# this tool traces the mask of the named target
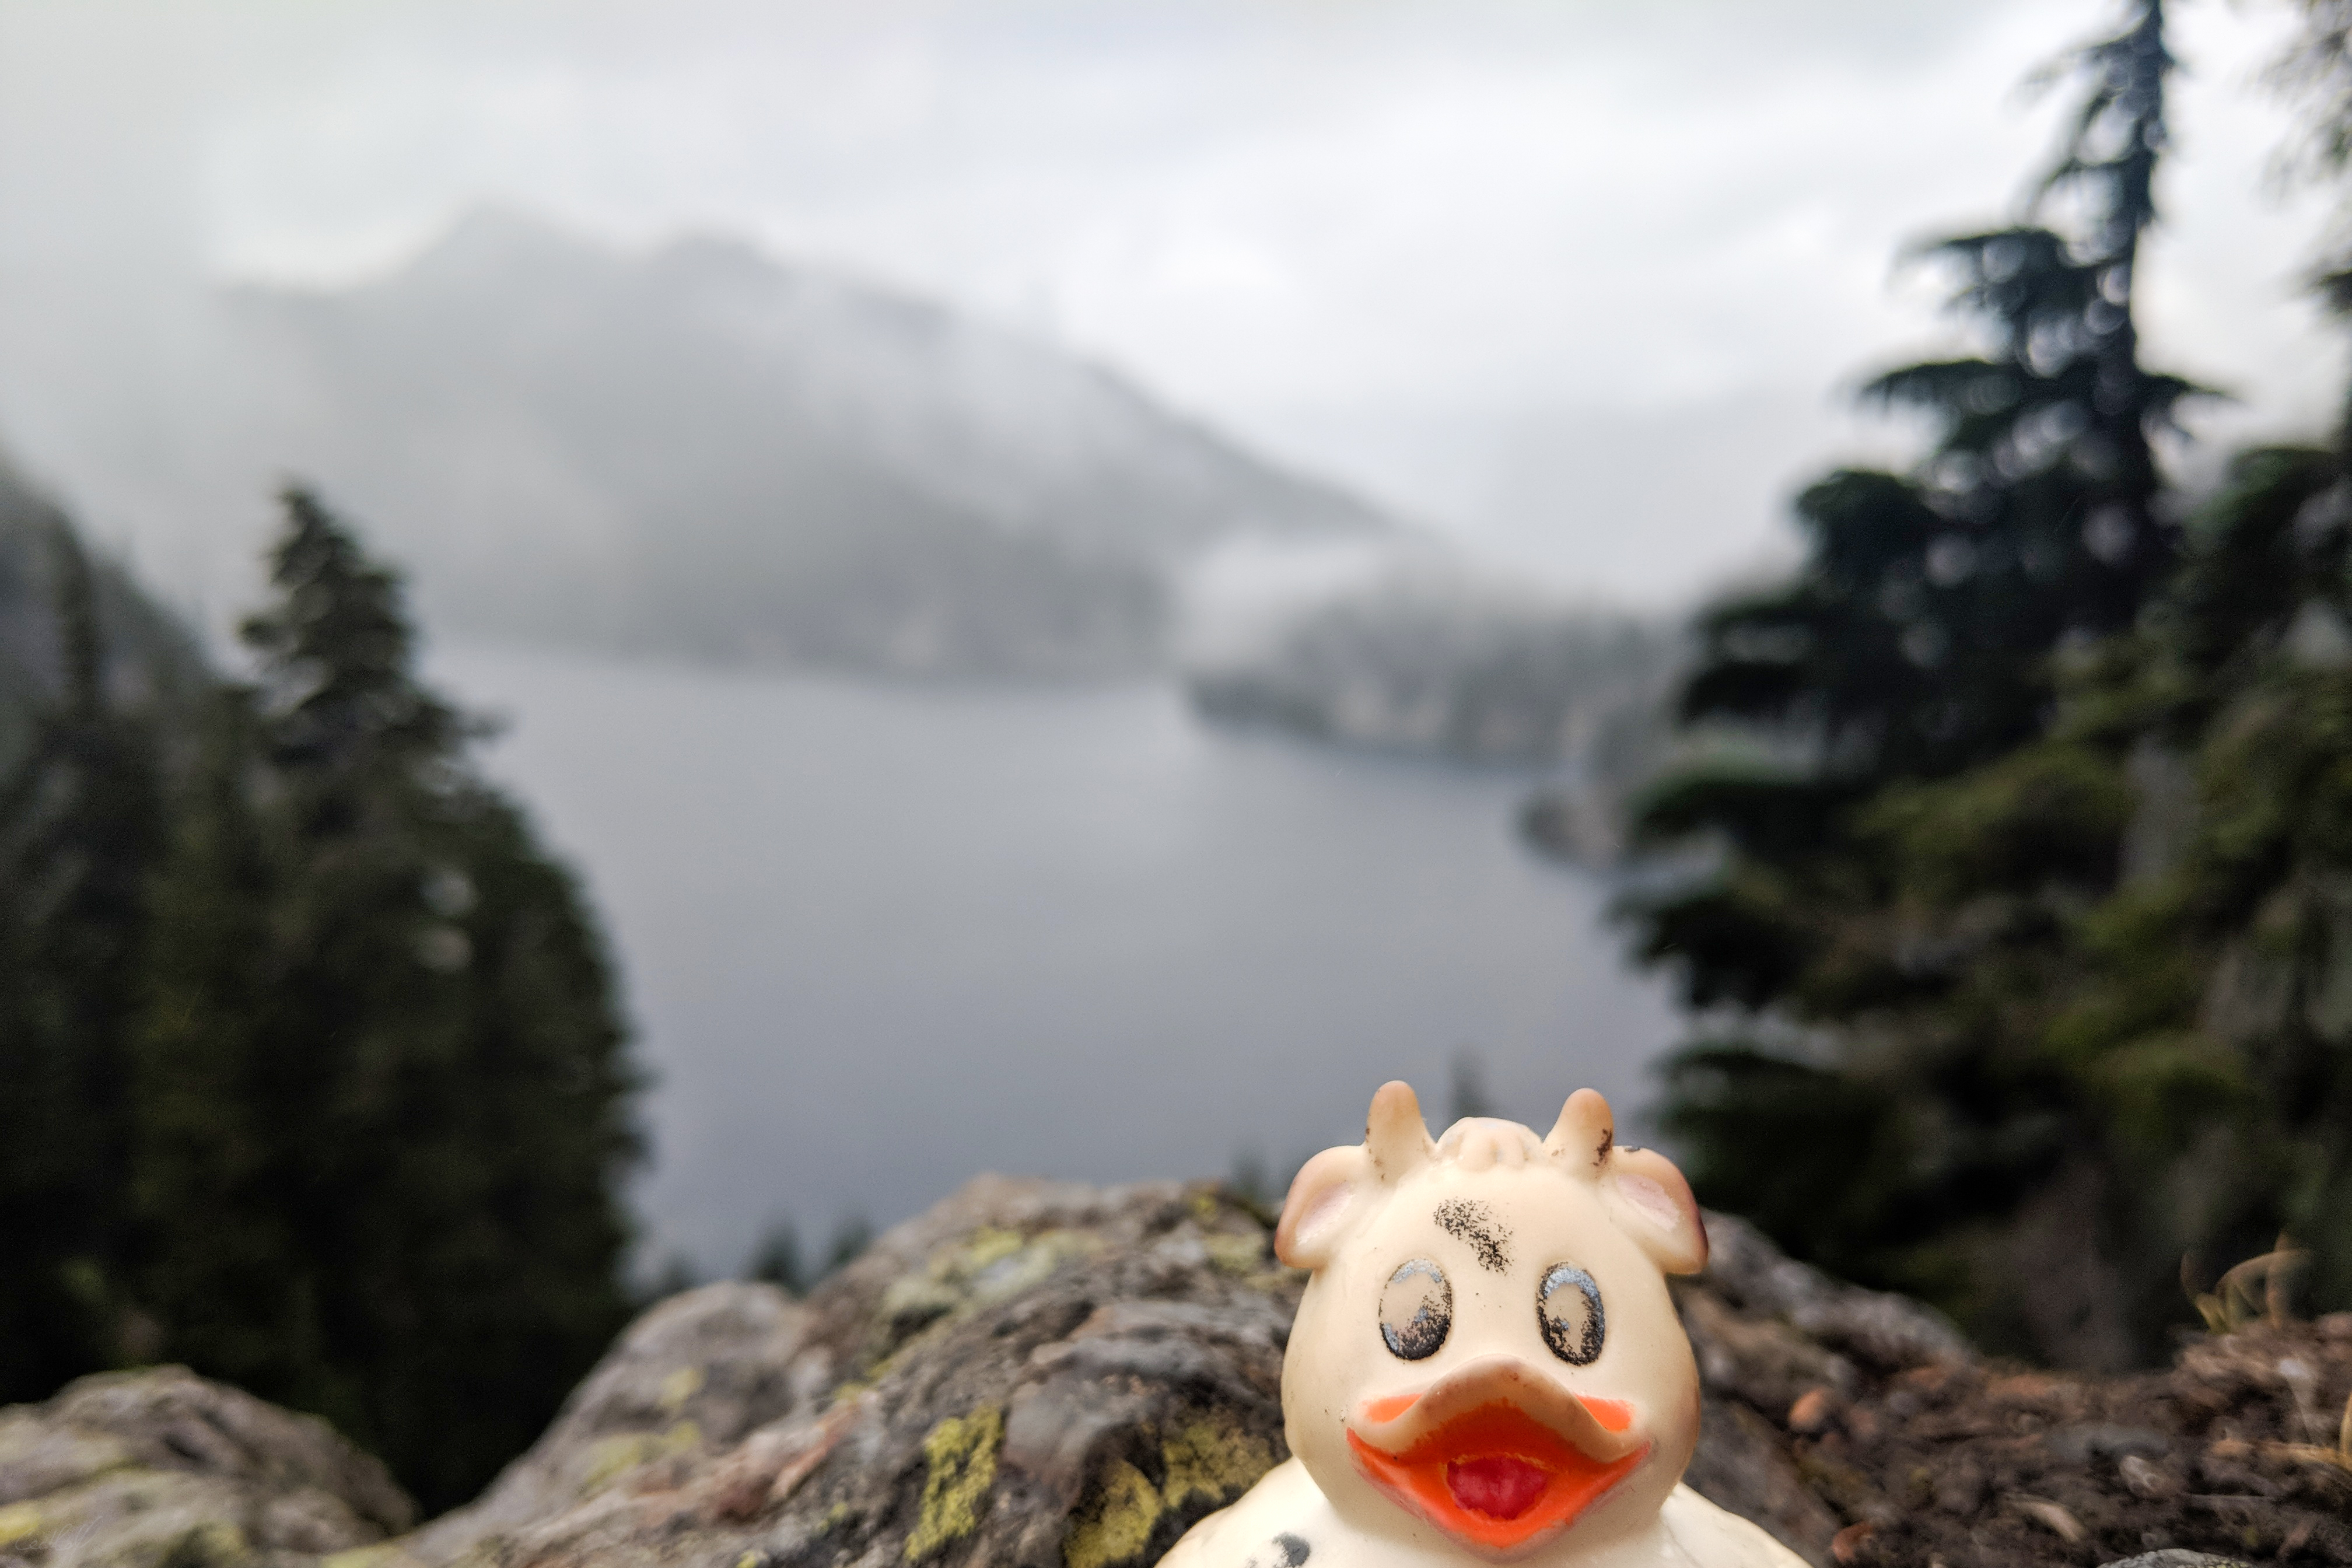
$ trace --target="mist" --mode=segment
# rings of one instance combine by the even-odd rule
[[[1899,344],[1938,342],[1935,282],[1889,269],[1904,244],[1971,212],[1997,220],[2021,195],[2008,182],[2052,137],[2051,110],[2017,90],[2018,62],[2049,56],[2097,21],[2092,3],[1929,6],[1611,5],[890,4],[877,6],[361,4],[323,10],[252,1],[207,6],[21,0],[0,14],[0,440],[201,616],[219,621],[248,585],[267,489],[303,453],[251,440],[249,367],[222,314],[236,289],[341,289],[394,276],[484,205],[519,211],[623,251],[705,234],[912,296],[1121,376],[1270,460],[1580,592],[1643,605],[1674,605],[1786,550],[1779,506],[1791,481],[1835,457],[1900,455],[1906,433],[1854,420],[1835,391]],[[2179,23],[2200,72],[2183,86],[2163,230],[2143,293],[2152,359],[2257,398],[2200,416],[2214,432],[2319,422],[2332,370],[2294,282],[2319,214],[2266,180],[2281,122],[2254,79],[2280,17],[2202,6]]]

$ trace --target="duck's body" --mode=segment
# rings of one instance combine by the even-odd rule
[[[1300,1461],[1293,1458],[1270,1472],[1236,1503],[1200,1521],[1160,1562],[1160,1568],[1461,1568],[1464,1558],[1460,1543],[1418,1521],[1402,1520],[1404,1528],[1394,1535],[1372,1535],[1351,1527],[1338,1515]],[[1757,1526],[1725,1510],[1685,1485],[1677,1485],[1649,1523],[1607,1542],[1568,1540],[1516,1563],[1544,1568],[1555,1563],[1580,1568],[1809,1568],[1804,1560]]]

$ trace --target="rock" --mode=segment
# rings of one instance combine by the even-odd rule
[[[1278,1405],[1283,1348],[1303,1279],[1275,1265],[1263,1217],[1213,1185],[1085,1188],[985,1177],[916,1221],[898,1227],[799,1308],[763,1286],[713,1286],[666,1304],[633,1328],[544,1438],[478,1502],[398,1543],[414,1568],[451,1568],[462,1559],[548,1567],[660,1561],[785,1565],[982,1563],[1069,1568],[1150,1564],[1182,1531],[1286,1456]],[[1827,1431],[1853,1418],[1845,1400],[1892,1373],[1976,1362],[1950,1325],[1911,1301],[1847,1287],[1783,1257],[1741,1222],[1710,1216],[1718,1262],[1679,1296],[1702,1365],[1708,1417],[1692,1483],[1824,1565],[1862,1550],[1885,1510],[1864,1479],[1824,1491],[1785,1425],[1791,1406],[1813,1391]]]
[[[231,1563],[285,1568],[384,1541],[414,1523],[414,1506],[379,1462],[351,1446],[316,1417],[297,1415],[176,1366],[79,1379],[47,1404],[0,1409],[0,1563],[79,1568],[85,1564],[168,1564],[170,1568],[226,1568]]]
[[[1702,1436],[1685,1480],[1715,1503],[1758,1523],[1816,1564],[1827,1561],[1831,1543],[1843,1521],[1813,1493],[1789,1454],[1786,1437],[1765,1417],[1746,1404],[1703,1393]]]
[[[1275,1264],[1263,1219],[1213,1186],[1160,1184],[1107,1190],[984,1177],[921,1217],[891,1231],[802,1305],[762,1285],[715,1285],[665,1303],[631,1330],[542,1438],[476,1503],[402,1541],[382,1568],[441,1568],[459,1561],[543,1565],[687,1561],[724,1564],[981,1563],[1098,1568],[1152,1558],[1196,1519],[1230,1500],[1283,1457],[1278,1394],[1283,1348],[1301,1279]]]
[[[635,1322],[571,1397],[540,1442],[505,1469],[481,1499],[433,1522],[404,1544],[406,1553],[429,1563],[450,1561],[479,1542],[525,1530],[625,1476],[641,1484],[658,1474],[683,1479],[704,1457],[739,1447],[749,1436],[816,1400],[832,1382],[832,1366],[820,1351],[804,1353],[812,1313],[772,1285],[727,1282],[689,1291],[660,1303]]]
[[[1303,1279],[1274,1263],[1263,1217],[1216,1185],[1159,1184],[1108,1189],[986,1177],[886,1237],[803,1303],[762,1284],[718,1284],[666,1301],[632,1326],[538,1442],[478,1501],[394,1541],[407,1505],[380,1470],[322,1427],[174,1370],[84,1381],[47,1405],[0,1412],[0,1568],[306,1568],[325,1552],[362,1549],[333,1568],[1147,1568],[1180,1532],[1286,1457],[1278,1402],[1283,1351]],[[2352,1566],[2352,1465],[2329,1447],[2352,1382],[2352,1319],[2253,1330],[2189,1344],[2171,1370],[2098,1381],[1990,1363],[1917,1303],[1841,1284],[1783,1257],[1740,1222],[1709,1215],[1715,1260],[1676,1293],[1701,1367],[1706,1426],[1689,1481],[1824,1568],[2068,1568],[2127,1560],[2128,1568],[2217,1568],[2245,1560]]]
[[[1758,1228],[1735,1215],[1707,1214],[1711,1257],[1704,1281],[1706,1290],[1743,1317],[1785,1323],[1811,1348],[1850,1356],[1881,1373],[1939,1363],[1961,1364],[1975,1361],[1975,1352],[1953,1323],[1932,1309],[1901,1295],[1857,1289],[1783,1255]]]

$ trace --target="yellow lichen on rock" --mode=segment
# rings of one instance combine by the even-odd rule
[[[588,1449],[583,1475],[576,1494],[583,1497],[601,1490],[619,1478],[650,1462],[689,1456],[700,1448],[703,1440],[698,1427],[693,1421],[680,1421],[664,1433],[621,1433],[602,1438]]]
[[[161,1568],[237,1568],[254,1558],[245,1533],[234,1524],[215,1521],[200,1524],[181,1535],[165,1549],[161,1557]]]
[[[967,1278],[1021,1250],[1024,1244],[1024,1237],[1019,1230],[986,1226],[975,1232],[956,1254],[950,1255],[950,1265],[955,1274]]]
[[[919,1521],[906,1542],[905,1559],[917,1563],[977,1530],[982,1505],[996,1474],[996,1457],[1004,1426],[1002,1408],[987,1405],[962,1417],[948,1417],[938,1423],[925,1437],[926,1478]]]
[[[1064,1558],[1066,1568],[1106,1568],[1136,1557],[1144,1550],[1165,1507],[1160,1489],[1130,1463],[1115,1461],[1080,1510],[1076,1522],[1065,1541]]]
[[[1163,1444],[1166,1479],[1161,1493],[1167,1509],[1178,1509],[1196,1496],[1220,1504],[1253,1485],[1275,1466],[1271,1444],[1244,1431],[1229,1418],[1202,1420],[1186,1426]]]
[[[659,1405],[667,1414],[676,1415],[705,1385],[705,1372],[698,1366],[688,1365],[672,1372],[664,1379],[659,1391]]]
[[[1259,1271],[1266,1259],[1266,1240],[1262,1233],[1241,1233],[1219,1232],[1204,1236],[1202,1244],[1213,1267],[1224,1274],[1245,1279]]]
[[[347,1549],[332,1553],[320,1560],[319,1568],[398,1568],[414,1563],[397,1542],[386,1542]]]
[[[1248,1488],[1273,1468],[1276,1459],[1269,1442],[1248,1434],[1228,1417],[1217,1416],[1189,1423],[1164,1440],[1160,1450],[1166,1479],[1156,1487],[1142,1471],[1125,1460],[1114,1461],[1077,1511],[1064,1548],[1065,1568],[1108,1568],[1138,1557],[1145,1551],[1160,1519],[1197,1498],[1220,1506]]]
[[[892,1281],[884,1289],[862,1358],[861,1382],[877,1382],[890,1362],[943,1322],[952,1321],[972,1308],[1005,1300],[1041,1285],[1066,1263],[1101,1251],[1101,1238],[1080,1229],[1049,1229],[1030,1237],[1012,1228],[992,1226],[934,1247],[922,1267]]]
[[[973,1271],[971,1281],[973,1300],[983,1303],[1004,1300],[1040,1285],[1070,1261],[1091,1256],[1100,1250],[1099,1239],[1082,1231],[1056,1229],[1042,1232],[1013,1251],[992,1260],[986,1268]]]
[[[31,1502],[19,1502],[0,1507],[0,1545],[38,1535],[43,1529],[43,1513],[38,1505]]]

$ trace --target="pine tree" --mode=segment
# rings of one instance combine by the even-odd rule
[[[803,1253],[797,1227],[788,1216],[771,1220],[744,1266],[743,1279],[772,1283],[796,1296],[805,1294],[813,1282]]]
[[[2177,768],[2183,811],[2141,810],[2142,870],[2079,920],[2080,970],[2046,1029],[2049,1055],[2072,1079],[2075,1099],[2101,1113],[2123,1182],[2114,1226],[2138,1282],[2143,1324],[2179,1315],[2162,1283],[2177,1261],[2207,1279],[2286,1233],[2312,1249],[2311,1305],[2322,1311],[2352,1306],[2352,469],[2342,437],[2334,447],[2259,447],[2241,454],[2201,519],[2183,576],[2159,619],[2112,650],[2077,703],[2086,717],[2055,742],[2109,758],[2116,775],[2153,756]]]
[[[68,522],[54,514],[47,521],[59,661],[58,691],[39,707],[29,752],[0,787],[0,1234],[10,1237],[9,1268],[0,1272],[0,1401],[45,1396],[67,1377],[142,1350],[125,1291],[129,1247],[125,1194],[130,1159],[132,1032],[146,931],[145,882],[158,854],[163,828],[158,733],[152,716],[118,702],[108,689],[109,664],[94,568]]]
[[[1800,499],[1808,559],[1793,583],[1717,608],[1701,621],[1702,661],[1681,695],[1685,721],[1759,735],[1751,763],[1707,766],[1660,783],[1643,807],[1637,829],[1653,848],[1713,845],[1709,870],[1629,900],[1644,958],[1678,965],[1690,1003],[1746,1010],[1755,1026],[1687,1049],[1670,1067],[1665,1121],[1687,1148],[1701,1196],[1743,1207],[1799,1252],[1860,1278],[1933,1294],[1997,1341],[2087,1363],[2123,1356],[2128,1334],[2116,1321],[2074,1321],[2099,1293],[2098,1258],[2065,1238],[2036,1240],[2059,1259],[2034,1284],[2054,1305],[1987,1300],[1987,1245],[2018,1251],[2044,1212],[2070,1216],[2111,1173],[2073,1160],[2081,1134],[2021,1019],[2050,977],[2053,905],[2098,897],[2114,884],[2129,793],[2077,757],[2009,761],[2051,731],[2067,657],[2132,626],[2172,574],[2179,551],[2154,447],[2189,384],[2142,369],[2131,307],[2140,240],[2155,219],[2154,174],[2166,142],[2164,11],[2159,0],[2131,0],[2121,29],[2070,57],[2058,74],[2083,83],[2082,102],[2021,225],[1942,240],[1923,254],[1958,277],[1954,305],[1985,342],[1980,354],[1912,365],[1875,378],[1865,395],[1928,416],[1935,443],[1913,474],[1839,471]],[[1963,931],[1920,915],[1937,844],[1960,841],[1948,813],[1922,838],[1920,791],[1966,776],[2000,834],[1979,834],[1969,873],[2016,882],[1994,919]]]
[[[226,684],[210,696],[188,776],[175,794],[173,837],[152,894],[156,934],[150,958],[140,1057],[133,1201],[142,1234],[141,1300],[161,1318],[167,1353],[247,1388],[274,1390],[319,1408],[335,1404],[318,1383],[325,1352],[317,1310],[321,1284],[304,1251],[299,1215],[317,1205],[304,1126],[283,1120],[315,1110],[304,1077],[314,1069],[317,1041],[277,986],[287,957],[276,918],[287,868],[268,840],[257,793],[260,722],[250,689]]]
[[[617,1271],[629,1236],[615,1188],[636,1147],[626,1108],[633,1087],[607,961],[571,877],[540,850],[520,812],[478,776],[466,755],[479,729],[417,682],[398,583],[314,497],[287,493],[288,527],[270,561],[277,602],[243,629],[260,671],[255,689],[226,698],[215,715],[212,751],[158,897],[171,917],[158,952],[142,1076],[148,1296],[171,1352],[278,1400],[320,1412],[387,1458],[428,1507],[462,1501],[535,1435],[626,1313]]]

